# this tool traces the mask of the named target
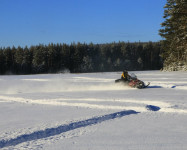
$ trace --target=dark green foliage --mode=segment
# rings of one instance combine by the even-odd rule
[[[3,74],[5,71],[6,70],[5,65],[5,56],[3,52],[4,52],[1,48],[0,50],[0,74]]]
[[[46,73],[53,73],[60,72],[67,69],[71,72],[90,72],[113,71],[120,71],[124,69],[133,70],[145,70],[160,69],[162,66],[162,62],[160,57],[161,47],[160,42],[134,43],[130,43],[120,42],[116,43],[100,44],[92,44],[94,43],[87,44],[83,43],[62,44],[54,44],[52,43],[48,45],[40,45],[22,48],[20,47],[15,48],[15,47],[0,48],[0,74],[12,73],[15,74],[23,74]]]
[[[165,8],[164,14],[163,18],[165,18],[165,21],[161,24],[163,28],[159,31],[160,35],[165,39],[162,42],[163,49],[163,53],[162,56],[164,60],[164,66],[166,67],[171,65],[175,63],[178,64],[182,63],[187,65],[187,0],[167,0],[167,2],[164,8]]]

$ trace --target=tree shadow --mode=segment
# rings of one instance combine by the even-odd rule
[[[123,111],[110,114],[109,114],[102,116],[93,117],[93,118],[81,121],[75,122],[69,124],[63,125],[61,125],[57,127],[52,128],[48,128],[44,130],[37,131],[29,134],[24,134],[17,137],[13,139],[5,140],[1,140],[0,143],[0,148],[2,148],[10,146],[14,146],[24,142],[46,138],[49,138],[47,137],[58,135],[65,132],[70,131],[75,129],[92,125],[95,125],[103,122],[109,120],[122,117],[127,115],[136,114],[140,113],[133,110],[129,110],[127,111]]]

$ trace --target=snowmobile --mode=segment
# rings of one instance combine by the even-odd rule
[[[135,74],[133,72],[130,76],[129,74],[128,80],[126,81],[122,79],[117,79],[116,78],[115,83],[121,83],[125,85],[127,85],[131,87],[140,89],[148,87],[150,83],[149,83],[146,85],[143,81],[139,80]]]

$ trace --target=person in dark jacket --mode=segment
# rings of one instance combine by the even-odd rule
[[[128,73],[128,71],[124,70],[121,76],[121,79],[125,81],[129,81],[130,77]]]

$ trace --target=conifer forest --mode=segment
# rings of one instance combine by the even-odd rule
[[[161,46],[159,42],[149,42],[145,43],[137,42],[139,43],[119,42],[118,43],[112,42],[114,43],[100,44],[94,44],[92,43],[88,44],[84,43],[60,44],[55,44],[43,45],[41,44],[36,46],[26,47],[23,48],[19,46],[17,48],[13,47],[0,48],[0,74],[24,74],[47,73],[54,73],[68,71],[73,73],[92,72],[115,71],[122,71],[123,69],[132,70],[149,70],[160,69],[162,66],[162,60],[160,56],[161,50]]]
[[[167,0],[163,13],[164,22],[161,23],[161,28],[158,32],[163,39],[163,40],[156,42],[123,42],[123,41],[108,43],[99,44],[87,43],[80,43],[80,42],[68,44],[62,43],[51,43],[47,45],[41,44],[33,46],[27,47],[28,46],[22,47],[21,46],[15,47],[0,47],[0,74],[25,74],[48,73],[54,73],[67,71],[72,73],[93,72],[120,71],[125,70],[157,70],[162,69],[175,71],[178,70],[187,70],[187,0]]]

